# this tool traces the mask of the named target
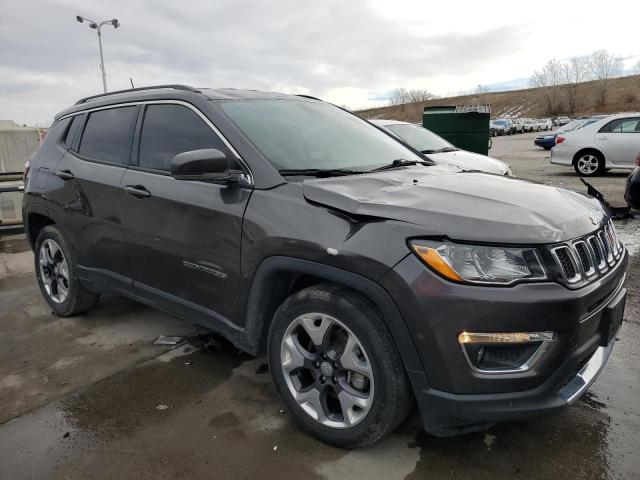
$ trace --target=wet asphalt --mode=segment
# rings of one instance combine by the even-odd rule
[[[435,438],[422,431],[415,411],[398,430],[373,447],[355,451],[341,450],[314,440],[297,429],[284,409],[261,362],[236,350],[230,344],[200,328],[131,301],[113,296],[104,296],[95,310],[77,318],[61,319],[52,315],[38,290],[33,271],[33,257],[22,236],[0,238],[0,480],[26,479],[145,478],[162,479],[235,478],[498,479],[506,478],[539,479],[640,479],[640,264],[640,220],[617,221],[616,226],[631,255],[626,285],[629,292],[624,322],[611,357],[603,373],[581,401],[555,416],[496,425],[487,431],[447,439]],[[548,153],[533,147],[531,134],[495,139],[491,155],[508,160],[517,176],[585,191],[570,170],[548,165]],[[624,175],[615,173],[593,180],[615,204],[621,204]],[[184,342],[176,348],[152,344],[159,335],[183,336]]]

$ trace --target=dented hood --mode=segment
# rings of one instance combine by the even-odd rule
[[[437,166],[427,167],[419,166],[368,174],[308,180],[303,183],[304,196],[307,200],[351,214],[397,220],[419,225],[423,235],[440,235],[455,240],[526,244],[553,243],[575,238],[594,231],[607,217],[599,201],[568,190],[506,177],[481,173],[462,172],[454,166]]]

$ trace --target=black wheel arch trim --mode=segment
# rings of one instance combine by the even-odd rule
[[[356,274],[327,265],[307,260],[282,256],[272,256],[263,260],[256,269],[251,285],[245,313],[245,323],[244,334],[250,350],[256,353],[260,351],[260,343],[272,319],[266,318],[265,307],[268,303],[271,292],[271,281],[276,275],[284,272],[310,275],[328,281],[337,283],[360,293],[367,297],[381,313],[401,356],[405,369],[422,372],[423,368],[414,343],[399,311],[392,298],[381,285],[372,280]]]

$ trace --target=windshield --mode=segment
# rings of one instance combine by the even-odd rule
[[[424,153],[442,151],[450,151],[458,149],[442,138],[430,131],[420,126],[408,124],[393,124],[384,126],[391,131],[412,147]]]
[[[567,123],[562,129],[563,132],[569,132],[574,130],[582,126],[585,122],[585,120],[574,120],[574,121]]]
[[[494,123],[495,124],[499,126],[503,126],[506,125],[506,121],[502,120],[495,120]]]
[[[247,138],[277,170],[320,169],[343,169],[363,171],[389,164],[395,160],[401,159],[417,162],[425,162],[424,158],[415,154],[400,143],[358,117],[350,114],[330,104],[320,102],[299,100],[259,100],[226,101],[220,103],[222,109]]]

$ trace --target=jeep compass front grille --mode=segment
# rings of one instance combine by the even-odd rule
[[[559,269],[563,281],[570,285],[575,285],[585,283],[604,274],[616,265],[623,255],[624,248],[617,236],[613,225],[610,220],[609,223],[591,235],[556,246],[551,249],[552,256]]]

